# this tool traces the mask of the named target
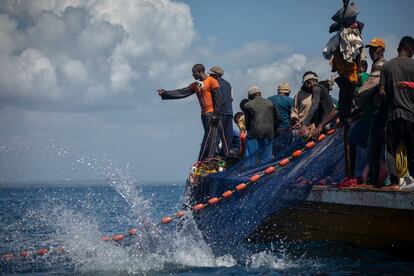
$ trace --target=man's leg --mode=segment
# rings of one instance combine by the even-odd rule
[[[378,108],[374,114],[371,120],[368,141],[367,149],[369,165],[368,183],[373,185],[380,186],[378,182],[379,170],[381,161],[384,157],[384,144],[385,134],[386,110],[386,106],[383,102]]]
[[[218,144],[217,138],[217,126],[212,125],[211,116],[213,114],[203,114],[202,116],[203,126],[205,126],[205,130],[200,150],[198,159],[199,161],[203,160],[208,157],[210,157],[214,155]]]
[[[259,148],[258,139],[255,139],[247,137],[246,140],[245,157],[247,157],[251,155],[256,152]]]
[[[405,128],[405,132],[404,141],[406,149],[408,166],[409,172],[412,178],[413,176],[414,178],[414,122],[412,122],[404,120]]]
[[[387,150],[391,155],[395,157],[399,144],[403,141],[404,131],[403,120],[399,119],[389,121],[387,126],[386,135],[387,139],[386,140]],[[398,185],[399,183],[399,177],[396,175],[394,170],[390,170],[390,180],[392,185]],[[395,166],[395,163],[391,165]]]
[[[233,116],[231,115],[222,115],[220,119],[219,129],[220,137],[222,143],[222,147],[224,156],[228,156],[229,154],[232,143],[233,135],[233,126],[232,122],[233,120]]]

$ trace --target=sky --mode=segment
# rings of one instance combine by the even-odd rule
[[[247,90],[252,85],[258,85],[266,97],[274,94],[279,82],[292,82],[294,96],[300,85],[301,77],[306,70],[315,71],[322,78],[331,77],[330,68],[322,56],[323,47],[332,35],[328,33],[332,15],[342,6],[342,0],[295,0],[217,1],[185,0],[181,1],[161,0],[83,0],[36,0],[30,1],[2,0],[0,7],[0,182],[102,179],[117,170],[138,181],[184,181],[191,165],[196,160],[203,133],[200,118],[200,108],[195,96],[175,101],[161,101],[156,92],[158,88],[170,89],[181,88],[192,82],[191,69],[193,64],[202,63],[208,68],[217,64],[225,70],[223,78],[232,84],[234,91],[233,110],[237,113],[240,101],[247,96]],[[367,43],[372,37],[383,37],[386,42],[386,58],[394,58],[399,40],[405,35],[412,35],[414,0],[360,0],[356,2],[360,12],[358,19],[365,23],[363,38]]]

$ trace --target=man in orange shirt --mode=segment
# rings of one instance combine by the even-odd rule
[[[218,143],[218,137],[217,128],[220,117],[221,95],[219,89],[219,85],[217,80],[209,76],[205,72],[205,67],[201,64],[197,64],[193,66],[192,71],[193,76],[196,81],[184,88],[180,89],[167,91],[163,89],[156,90],[163,100],[174,99],[179,99],[187,97],[195,93],[197,96],[201,109],[201,118],[204,129],[204,135],[198,159],[200,161],[215,154]]]

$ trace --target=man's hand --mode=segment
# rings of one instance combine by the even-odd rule
[[[220,115],[216,113],[212,113],[211,120],[211,124],[217,126],[219,122],[220,118]]]
[[[160,97],[161,96],[166,92],[164,89],[163,89],[158,89],[157,91]]]
[[[396,82],[395,84],[398,88],[403,89],[409,88],[408,84],[405,82]]]

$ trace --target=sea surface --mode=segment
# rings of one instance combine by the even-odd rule
[[[39,183],[26,183],[24,187],[0,187],[0,270],[0,274],[71,275],[278,275],[413,275],[414,267],[413,256],[402,256],[392,252],[362,249],[345,243],[319,242],[295,244],[282,240],[276,244],[253,245],[247,243],[240,248],[240,255],[236,256],[224,254],[214,255],[193,222],[187,220],[186,232],[181,231],[176,221],[164,226],[158,223],[163,216],[174,214],[182,206],[184,186],[175,184],[153,185],[140,185],[127,180],[121,184],[101,183],[107,185],[95,186],[95,182],[88,185],[83,182],[83,187],[71,187],[70,182],[64,185],[57,183],[44,187]],[[121,241],[102,241],[103,236],[111,237],[116,234],[122,234],[126,237]],[[131,228],[137,228],[137,234],[132,236],[127,233]],[[45,248],[49,250],[46,255],[39,255],[37,251]]]

